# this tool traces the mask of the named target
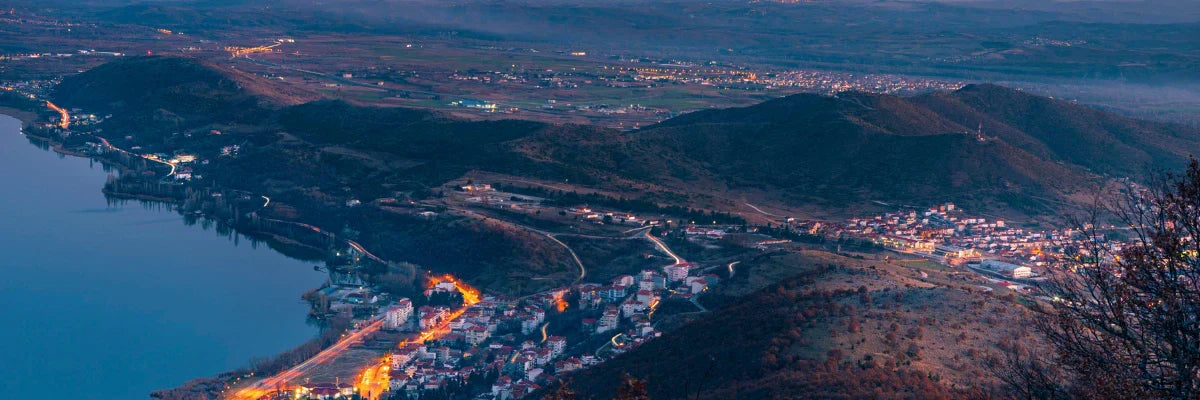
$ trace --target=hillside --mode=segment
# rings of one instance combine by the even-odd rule
[[[744,265],[756,280],[773,273],[787,275],[743,297],[731,297],[729,303],[601,365],[567,377],[568,386],[582,399],[611,399],[625,374],[645,382],[650,399],[882,398],[940,399],[985,398],[1001,392],[1001,385],[988,371],[989,358],[1016,346],[1029,346],[1037,343],[1022,326],[1001,321],[1016,321],[1026,311],[1009,298],[997,298],[966,289],[969,285],[953,284],[953,273],[945,275],[929,269],[931,279],[917,278],[911,270],[882,262],[862,262],[829,255],[804,254],[772,257]]]
[[[948,120],[977,129],[981,124],[984,135],[993,136],[1042,158],[1079,165],[1099,173],[1120,176],[1142,176],[1151,169],[1177,170],[1185,166],[1187,157],[1200,153],[1200,129],[1180,125],[1136,120],[1065,101],[1059,101],[993,85],[971,85],[953,93],[934,93],[912,98],[912,102],[934,112]]]
[[[747,107],[694,112],[632,133],[589,137],[540,135],[537,142],[523,144],[526,155],[553,155],[556,160],[603,173],[611,171],[626,178],[653,182],[680,190],[738,197],[738,193],[762,192],[787,205],[818,204],[827,208],[851,206],[873,200],[919,204],[953,200],[984,208],[1005,208],[1034,213],[1043,212],[1072,194],[1091,192],[1104,176],[1140,178],[1153,169],[1178,168],[1190,154],[1200,153],[1200,130],[1176,125],[1138,121],[1083,106],[1035,96],[992,85],[973,85],[951,93],[937,93],[910,98],[860,93],[843,93],[835,97],[799,94]],[[1049,199],[1043,204],[1029,199]]]
[[[263,78],[192,59],[179,57],[134,57],[104,64],[80,74],[65,78],[55,89],[53,97],[54,102],[81,108],[97,114],[113,114],[111,124],[136,134],[161,134],[199,127],[214,123],[227,124],[264,124],[270,122],[270,109],[317,99],[315,95],[269,81]]]
[[[300,103],[307,98],[256,77],[187,59],[171,57],[137,57],[116,61],[66,79],[56,91],[55,101],[102,115],[110,112],[114,117],[101,123],[101,135],[120,148],[131,149],[139,145],[144,153],[187,152],[209,160],[208,164],[192,166],[204,174],[200,184],[270,196],[270,208],[257,211],[262,218],[306,223],[354,240],[389,260],[410,262],[463,277],[479,287],[500,293],[527,294],[572,278],[575,266],[561,246],[542,236],[496,223],[457,216],[417,217],[418,208],[346,207],[347,198],[362,199],[362,203],[381,198],[435,195],[428,189],[458,177],[476,163],[470,153],[486,160],[506,132],[521,136],[533,123],[518,121],[463,123],[420,111],[401,109],[367,109],[329,100]],[[238,146],[237,154],[222,154],[222,149]],[[455,157],[459,150],[470,150],[467,156]],[[530,281],[534,275],[545,280]]]
[[[520,120],[468,121],[425,110],[363,107],[337,101],[304,102],[315,97],[260,78],[181,57],[137,57],[109,63],[65,80],[56,92],[56,102],[114,115],[109,125],[153,141],[165,141],[178,132],[228,128],[259,132],[255,142],[269,143],[271,132],[284,132],[320,154],[320,165],[297,165],[298,169],[270,173],[315,182],[339,182],[369,198],[393,190],[410,190],[435,186],[473,170],[544,179],[641,196],[654,191],[678,193],[687,205],[729,209],[748,197],[786,209],[803,209],[827,216],[850,214],[874,201],[920,205],[952,200],[977,209],[1029,215],[1050,213],[1100,187],[1105,177],[1140,177],[1153,168],[1178,168],[1190,154],[1200,154],[1200,129],[1134,120],[1099,110],[991,85],[971,85],[957,91],[906,97],[849,92],[833,96],[798,94],[747,107],[697,111],[633,132],[574,125],[554,125]]]
[[[244,166],[272,174],[275,180],[339,183],[366,198],[377,197],[391,190],[415,190],[435,186],[475,170],[563,182],[635,196],[673,192],[685,206],[734,210],[745,199],[829,217],[852,214],[875,201],[919,205],[954,200],[975,209],[1021,215],[1049,214],[1094,191],[1108,177],[1141,177],[1152,169],[1177,168],[1200,149],[1200,129],[1134,120],[1099,110],[991,85],[970,85],[961,90],[906,97],[849,92],[833,96],[798,94],[747,107],[697,111],[633,132],[578,125],[555,125],[521,120],[469,121],[425,110],[362,107],[338,101],[307,101],[316,97],[261,78],[191,60],[171,57],[138,57],[115,61],[65,80],[55,93],[56,102],[114,116],[107,126],[163,144],[180,132],[235,129],[256,134],[255,143],[270,144],[276,131],[302,142],[300,149],[276,147],[285,152],[317,152],[321,157],[300,161],[292,154],[289,169],[271,171],[266,165]]]

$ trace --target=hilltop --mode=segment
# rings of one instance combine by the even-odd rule
[[[1140,178],[1152,170],[1179,168],[1191,154],[1200,154],[1200,128],[1130,119],[1100,110],[993,85],[970,85],[959,90],[908,97],[849,92],[832,96],[797,94],[746,107],[697,111],[631,132],[581,125],[560,125],[518,120],[471,121],[425,110],[368,107],[318,98],[259,77],[193,60],[171,57],[136,57],[115,61],[64,80],[54,96],[58,103],[116,115],[110,124],[132,134],[163,141],[180,132],[227,128],[258,132],[255,142],[271,142],[273,132],[283,132],[322,155],[321,161],[292,162],[292,171],[279,171],[298,181],[339,183],[365,192],[362,196],[438,185],[473,170],[571,183],[581,190],[611,190],[635,197],[667,192],[686,204],[734,212],[746,197],[783,210],[801,210],[821,217],[851,214],[875,201],[921,205],[953,200],[980,209],[1027,215],[1056,211],[1102,187],[1108,178]]]
[[[743,108],[698,111],[632,133],[542,136],[521,146],[529,157],[551,155],[559,162],[629,179],[647,181],[679,190],[731,197],[756,192],[784,205],[817,204],[825,208],[863,205],[872,200],[916,204],[953,200],[989,209],[1014,209],[1026,213],[1047,212],[1074,195],[1091,192],[1109,177],[1143,178],[1151,170],[1177,168],[1200,149],[1200,130],[1186,126],[1140,121],[1079,105],[1036,96],[993,85],[973,85],[954,92],[942,92],[909,98],[865,93],[843,93],[836,96],[798,94]]]
[[[1183,125],[1137,120],[1066,101],[1057,100],[989,84],[969,85],[958,91],[933,93],[912,98],[913,103],[936,113],[945,119],[969,127],[977,127],[989,137],[995,137],[1041,158],[1079,165],[1097,173],[1119,176],[1142,177],[1152,169],[1176,170],[1186,166],[1186,158],[1200,152],[1200,130]]]
[[[104,64],[79,74],[67,77],[55,89],[52,97],[55,102],[81,108],[97,114],[113,114],[111,124],[135,134],[158,134],[173,133],[212,124],[270,124],[270,110],[314,100],[319,96],[272,82],[265,78],[191,58],[146,56],[127,58]]]

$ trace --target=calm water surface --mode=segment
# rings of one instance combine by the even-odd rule
[[[35,147],[21,134],[19,121],[0,114],[0,387],[6,398],[71,399],[146,399],[152,390],[176,386],[188,380],[246,365],[251,357],[273,355],[310,339],[317,329],[305,323],[307,307],[298,296],[326,279],[306,262],[291,259],[261,245],[254,249],[246,240],[239,245],[213,231],[186,225],[176,212],[132,202],[110,206],[100,191],[108,173],[86,159],[66,157]]]

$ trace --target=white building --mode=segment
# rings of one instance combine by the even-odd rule
[[[981,264],[982,268],[997,272],[1014,279],[1030,278],[1032,272],[1031,268],[1014,264],[993,260],[984,260]]]
[[[689,275],[691,267],[695,264],[687,263],[680,263],[667,266],[663,268],[668,281],[675,282],[684,280]]]
[[[412,314],[413,310],[412,303],[408,298],[398,300],[395,305],[388,308],[385,312],[383,325],[385,329],[394,330],[399,329],[405,326]]]

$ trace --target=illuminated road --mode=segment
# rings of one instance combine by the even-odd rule
[[[727,266],[729,273],[729,278],[731,278],[734,276],[735,272],[734,266],[740,263],[742,261],[736,261],[729,263]]]
[[[583,280],[586,275],[586,269],[580,259],[572,249],[566,244],[558,239],[552,234],[544,233],[546,236],[566,249],[580,268],[580,273],[573,283],[577,283]]]
[[[226,51],[230,52],[232,57],[240,57],[256,53],[270,52],[277,47],[281,46],[284,42],[278,39],[276,42],[270,45],[266,45],[253,47],[238,47],[232,46],[226,47]]]
[[[50,109],[60,114],[60,120],[58,126],[63,129],[68,129],[70,125],[70,116],[67,110],[60,107],[49,101],[46,101],[46,106]]]
[[[141,156],[145,159],[161,163],[170,167],[170,171],[166,175],[159,180],[161,181],[165,181],[172,177],[175,173],[177,168],[175,164],[159,160],[156,158],[151,158],[147,156]]]
[[[389,390],[390,384],[390,360],[386,357],[381,360],[379,364],[369,367],[363,371],[355,384],[356,389],[362,398],[373,400],[380,398],[381,394]]]
[[[358,243],[354,241],[350,240],[346,240],[346,243],[351,247],[363,254],[369,258],[375,261],[386,265],[388,263],[386,261],[368,251],[362,246]]]
[[[105,148],[127,154],[130,154],[144,159],[150,161],[166,165],[170,168],[170,171],[159,180],[164,181],[170,178],[176,171],[176,165],[171,163],[160,160],[149,156],[133,153],[120,148],[113,145],[105,138],[97,136],[97,137],[105,147]]]
[[[687,261],[680,257],[667,247],[665,243],[658,238],[651,234],[648,229],[644,234],[645,237],[655,243],[658,249],[669,256],[675,260],[675,264],[681,264]]]
[[[423,331],[414,339],[400,342],[397,346],[401,348],[410,343],[422,343],[440,338],[450,332],[450,324],[462,316],[470,306],[478,303],[481,299],[481,292],[449,274],[431,277],[427,285],[431,287],[443,281],[452,282],[463,297],[464,305],[450,313],[438,324]],[[378,400],[384,392],[389,389],[390,375],[390,360],[385,357],[378,363],[364,369],[355,385],[360,395],[369,400]]]
[[[232,396],[227,398],[237,400],[255,400],[279,388],[287,387],[289,383],[316,367],[332,360],[342,354],[352,346],[359,343],[368,336],[378,331],[382,325],[382,319],[376,319],[365,326],[344,337],[333,345],[320,352],[315,356],[287,370],[268,378],[263,379],[248,387],[240,390]]]
[[[293,368],[257,382],[253,385],[240,390],[226,399],[233,400],[255,400],[276,390],[289,388],[291,383],[316,367],[335,359],[351,347],[382,328],[382,319],[375,319],[365,326],[351,334],[346,336],[333,345]],[[448,274],[431,278],[429,283],[431,287],[441,281],[451,281],[463,296],[464,305],[452,312],[440,323],[421,332],[416,338],[399,343],[398,348],[410,343],[422,343],[442,337],[450,332],[450,324],[463,315],[469,306],[478,303],[482,294],[476,289],[467,285],[451,275]],[[386,356],[378,362],[365,368],[359,373],[355,387],[364,399],[376,400],[389,389],[390,375],[390,360]]]

